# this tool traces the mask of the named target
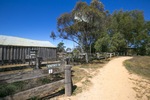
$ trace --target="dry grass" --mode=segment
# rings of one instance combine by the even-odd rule
[[[137,74],[145,77],[150,78],[150,57],[148,56],[136,56],[138,57],[133,57],[133,58],[124,62],[125,67],[126,65],[127,70],[129,70],[129,71]]]
[[[92,84],[92,82],[87,78],[86,80],[82,82],[83,86],[82,89],[84,90],[88,90],[89,88]]]
[[[77,86],[75,90],[73,91],[73,95],[75,95],[82,92],[83,91],[88,89],[92,84],[90,80],[93,76],[95,76],[98,71],[98,69],[103,67],[109,60],[95,60],[87,64],[83,64],[75,66],[74,65],[72,69],[73,71],[73,79],[72,77],[73,81],[73,84]]]
[[[150,57],[146,56],[136,56],[138,57],[133,57],[133,58],[124,62],[124,66],[125,65],[127,70],[129,70],[129,72],[134,73],[141,76],[143,77],[138,79],[133,78],[129,78],[132,82],[134,85],[133,89],[136,93],[137,100],[150,100]]]
[[[78,86],[74,91],[72,95],[77,95],[77,94],[82,92],[83,91],[82,87],[80,87]]]
[[[104,65],[105,64],[109,61],[101,60],[102,61],[98,60],[100,61],[96,60],[88,64],[83,64],[75,66],[74,65],[72,69],[73,71],[73,82],[75,85],[78,81],[79,82],[84,78],[92,78],[93,76],[92,72],[93,73],[97,71],[97,69],[98,69],[103,67]]]

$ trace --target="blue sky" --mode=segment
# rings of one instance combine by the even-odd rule
[[[49,36],[51,32],[52,31],[57,32],[57,18],[62,14],[66,12],[71,12],[75,5],[78,0],[0,0],[0,34],[3,35],[7,35],[20,37],[32,39],[37,40],[47,40],[56,45],[61,41],[63,41],[67,47],[71,47],[71,48],[76,44],[70,41],[66,41],[61,39],[52,40]],[[133,10],[135,9],[142,10],[144,13],[145,20],[150,20],[150,0],[101,0],[101,2],[105,5],[105,9],[110,11],[112,13],[113,11],[122,9],[125,10]],[[89,4],[91,0],[83,0],[81,1],[85,1]]]

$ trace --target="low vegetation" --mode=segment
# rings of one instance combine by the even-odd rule
[[[15,82],[13,83],[0,84],[0,98],[3,97],[17,93],[21,91],[27,90],[32,88],[40,86],[46,84],[53,82],[57,80],[58,80],[62,79],[61,75],[57,75],[56,73],[56,75],[52,77],[53,76],[49,75],[44,77],[28,80]]]
[[[136,96],[137,100],[150,100],[150,57],[148,56],[137,56],[135,57],[134,57],[131,59],[125,61],[124,64],[127,70],[129,70],[129,72],[134,73],[140,76],[142,76],[142,78],[129,78],[134,85],[133,87],[132,87],[135,92],[136,92]]]
[[[0,97],[4,97],[8,95],[11,95],[15,93],[19,90],[22,90],[25,85],[25,82],[16,82],[14,83],[8,84],[4,84],[0,85]]]
[[[150,57],[148,56],[138,56],[136,57],[132,57],[134,58],[125,61],[124,64],[126,66],[127,70],[128,70],[133,73],[135,73],[139,75],[141,75],[145,77],[150,79]]]

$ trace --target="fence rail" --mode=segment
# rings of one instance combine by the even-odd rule
[[[65,79],[64,79],[57,81],[44,85],[30,89],[20,92],[16,93],[17,94],[10,95],[6,97],[2,98],[0,98],[0,100],[2,99],[3,100],[21,100],[28,99],[32,97],[38,96],[39,97],[43,97],[44,95],[45,94],[53,92],[55,90],[61,86],[63,86],[64,84],[65,90],[65,94],[66,96],[70,96],[72,92],[72,84],[71,71],[71,67],[73,66],[69,65],[64,65],[64,63],[61,63],[61,65],[60,64],[60,61],[58,64],[54,63],[48,67],[46,68],[48,69],[37,69],[32,71],[19,73],[15,74],[11,74],[3,75],[0,76],[0,82],[1,84],[17,82],[18,81],[22,81],[38,78],[50,75],[50,74],[55,75],[53,74],[64,73],[65,75]],[[49,70],[53,70],[53,72],[51,73],[49,73]],[[59,65],[61,66],[57,66],[56,68],[56,65]]]
[[[13,95],[4,97],[5,98],[0,98],[2,100],[25,100],[36,96],[39,97],[39,98],[44,96],[44,94],[50,93],[51,91],[51,93],[59,87],[64,85],[64,79],[56,82],[55,82],[44,85],[30,89],[22,92],[17,93]]]

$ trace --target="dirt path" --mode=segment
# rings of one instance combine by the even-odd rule
[[[130,81],[131,74],[127,71],[123,65],[123,61],[124,61],[131,58],[132,57],[122,57],[114,59],[111,61],[106,65],[102,68],[101,68],[99,72],[95,77],[91,79],[91,81],[93,84],[89,89],[89,90],[84,91],[81,93],[75,96],[65,98],[61,98],[61,100],[137,100],[136,96],[136,92],[133,89],[134,85],[132,81],[131,79]],[[146,100],[145,98],[144,100]]]

